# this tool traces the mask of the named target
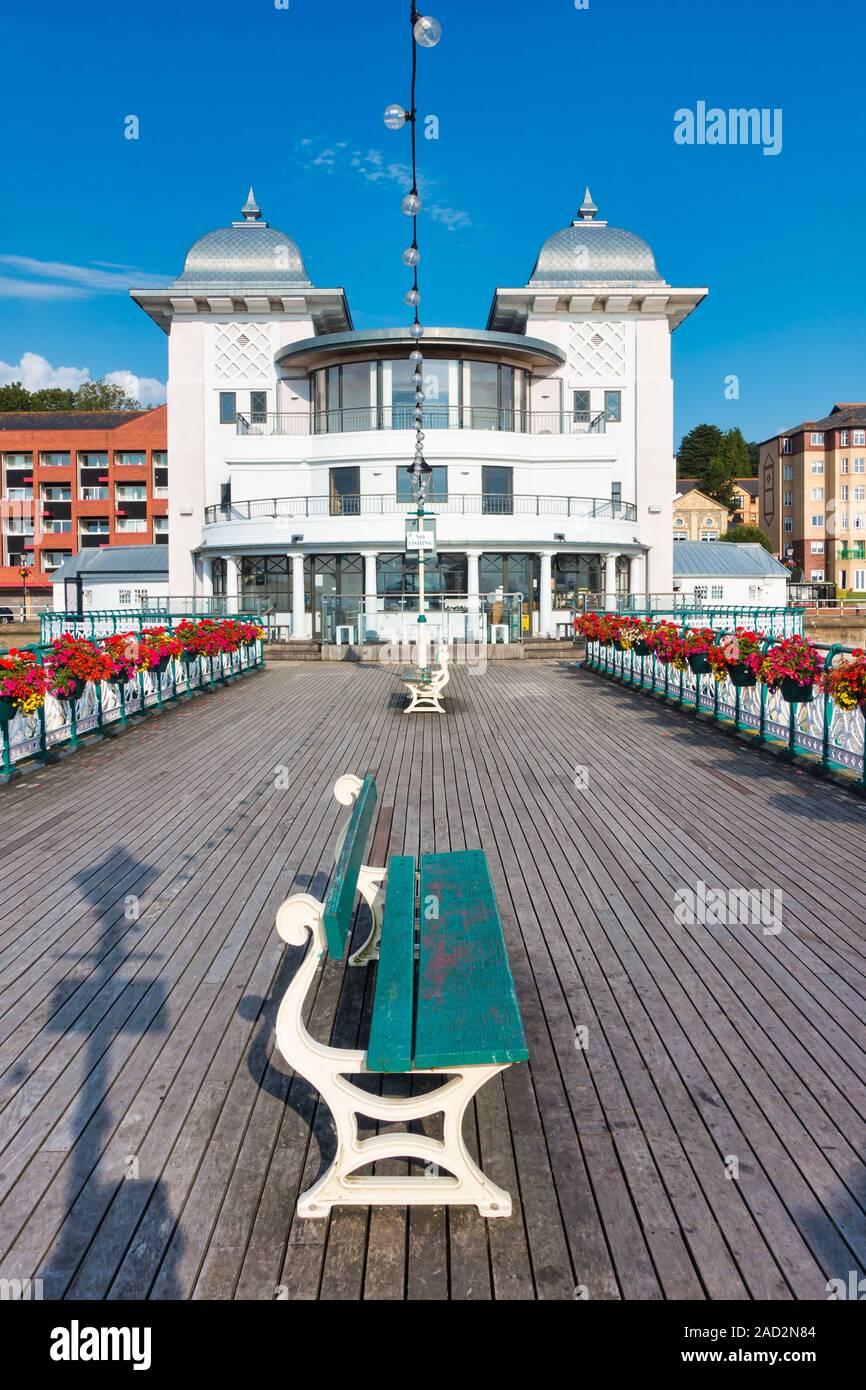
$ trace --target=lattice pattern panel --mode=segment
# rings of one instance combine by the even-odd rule
[[[260,380],[268,378],[271,372],[271,340],[269,328],[254,324],[229,323],[217,326],[215,349],[215,371],[218,379],[229,381]]]
[[[607,379],[624,377],[626,369],[625,326],[622,322],[591,321],[572,324],[569,331],[568,366],[575,379]]]

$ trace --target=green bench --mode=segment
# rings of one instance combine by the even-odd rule
[[[436,854],[391,856],[385,870],[361,864],[378,797],[374,779],[341,778],[334,791],[340,801],[354,800],[351,816],[338,842],[336,864],[325,903],[303,893],[288,898],[277,913],[277,931],[291,945],[313,940],[281,1004],[276,1025],[277,1043],[287,1062],[318,1089],[334,1116],[338,1151],[328,1171],[298,1200],[297,1212],[303,1218],[324,1218],[333,1206],[474,1204],[485,1218],[510,1216],[511,1197],[487,1178],[473,1160],[461,1135],[464,1110],[482,1085],[505,1068],[528,1057],[522,1022],[486,857],[480,850]],[[336,1049],[314,1041],[303,1022],[304,1003],[322,958],[344,958],[358,891],[372,908],[374,926],[366,944],[349,963],[378,960],[367,1051]],[[351,1075],[384,1074],[441,1075],[441,1087],[412,1097],[379,1096],[352,1084]],[[406,1132],[359,1139],[357,1120],[359,1113],[386,1124],[405,1124],[442,1114],[442,1139]],[[359,1173],[367,1165],[394,1158],[415,1159],[427,1171],[390,1176]]]

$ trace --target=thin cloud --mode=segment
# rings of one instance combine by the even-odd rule
[[[73,390],[93,378],[89,368],[82,367],[55,366],[40,354],[25,351],[16,365],[0,361],[0,386],[19,381],[30,392],[53,387],[59,387]],[[145,405],[155,405],[163,403],[167,397],[165,383],[153,378],[142,377],[125,369],[107,373],[104,378],[109,384],[119,385],[131,396]]]
[[[9,298],[47,301],[84,299],[90,296],[88,291],[70,286],[21,280],[0,274],[0,298]]]
[[[44,261],[30,257],[11,254],[0,254],[0,280],[19,287],[36,284],[42,286],[42,292],[24,297],[53,297],[78,297],[61,291],[76,288],[80,294],[95,293],[126,293],[133,282],[142,287],[156,287],[167,282],[166,278],[129,267],[105,268],[106,263],[81,266],[55,261]],[[3,269],[8,268],[14,274],[9,277],[2,276]],[[45,286],[46,281],[63,283]]]
[[[318,172],[324,171],[330,176],[335,173],[353,173],[370,183],[396,186],[404,192],[412,188],[411,166],[401,162],[386,162],[383,152],[377,149],[351,149],[346,142],[328,142],[304,138],[296,143],[296,158],[304,170]],[[436,193],[439,184],[421,175],[418,186],[426,214],[450,231],[473,226],[470,215],[464,210],[452,206],[440,199]]]

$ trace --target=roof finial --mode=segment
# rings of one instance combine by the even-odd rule
[[[250,186],[246,202],[241,211],[244,218],[248,221],[256,221],[261,215],[261,211],[256,202],[252,186]]]
[[[583,201],[579,210],[579,216],[581,220],[587,221],[591,221],[594,217],[598,210],[592,199],[588,185],[586,187]]]

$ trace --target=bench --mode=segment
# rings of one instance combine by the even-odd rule
[[[450,678],[448,647],[444,642],[439,649],[439,667],[423,672],[408,672],[403,676],[411,697],[410,702],[405,708],[404,713],[423,711],[445,712],[441,702],[442,694]]]
[[[324,1175],[298,1199],[297,1214],[304,1219],[325,1218],[334,1206],[413,1205],[476,1205],[482,1217],[497,1218],[511,1215],[511,1197],[486,1177],[470,1155],[461,1131],[468,1103],[489,1079],[528,1056],[519,1007],[486,858],[482,850],[434,854],[389,856],[386,869],[361,864],[378,797],[374,778],[342,777],[334,789],[338,800],[354,807],[338,842],[336,864],[325,902],[303,893],[290,896],[277,911],[277,933],[293,947],[311,943],[281,1003],[276,1024],[277,1045],[288,1064],[317,1088],[334,1116],[337,1137],[336,1156]],[[323,958],[344,958],[358,892],[370,904],[374,929],[350,964],[378,961],[367,1050],[337,1049],[315,1041],[304,1026],[304,1004]],[[389,1074],[442,1077],[440,1088],[405,1098],[361,1090],[349,1077]],[[357,1117],[363,1115],[387,1125],[411,1123],[442,1114],[442,1139],[404,1131],[360,1139]],[[425,1174],[369,1175],[358,1172],[364,1166],[396,1158],[414,1159],[425,1166]]]

